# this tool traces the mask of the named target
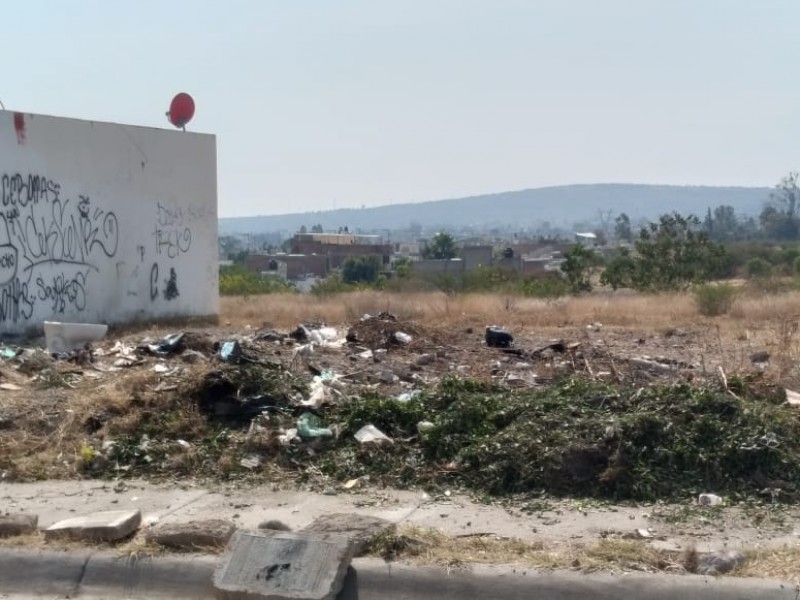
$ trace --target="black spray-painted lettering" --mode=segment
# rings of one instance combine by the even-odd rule
[[[155,301],[158,297],[159,293],[158,286],[159,268],[157,263],[153,263],[150,273],[150,297],[151,301]]]
[[[35,297],[29,294],[27,282],[21,282],[19,278],[15,277],[0,290],[0,321],[16,323],[22,321],[27,321],[32,316],[34,307]]]
[[[192,239],[192,231],[187,227],[177,228],[156,229],[153,234],[156,242],[156,251],[158,255],[165,254],[169,259],[174,259],[188,252],[191,247]]]
[[[176,272],[174,268],[170,268],[170,274],[169,278],[165,282],[165,288],[163,293],[165,300],[170,301],[178,297],[179,295],[179,291],[177,285],[177,276]]]
[[[38,298],[43,301],[50,301],[51,309],[54,313],[64,313],[66,309],[71,307],[82,312],[86,306],[86,281],[87,273],[80,272],[73,276],[62,274],[49,277],[46,281],[45,276],[38,276],[36,282],[38,289]]]
[[[91,272],[99,271],[99,264],[115,256],[118,250],[120,233],[118,220],[114,212],[95,206],[89,196],[79,195],[75,201],[64,194],[60,183],[39,174],[6,173],[0,176],[0,299],[0,322],[18,322],[30,319],[37,303],[45,303],[48,312],[63,313],[70,311],[82,312],[87,306],[87,281]]]

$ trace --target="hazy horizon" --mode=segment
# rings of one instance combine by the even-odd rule
[[[220,218],[247,218],[263,216],[273,216],[277,217],[301,213],[306,214],[311,214],[336,210],[358,210],[366,208],[382,208],[400,205],[408,205],[447,201],[462,200],[530,191],[539,191],[572,187],[623,186],[646,186],[656,188],[662,187],[677,188],[698,188],[721,189],[727,188],[744,189],[773,189],[775,185],[754,186],[701,185],[703,184],[691,185],[633,182],[592,182],[590,183],[579,183],[534,187],[515,190],[502,190],[456,197],[423,199],[391,202],[360,206],[339,206],[332,208],[313,209],[308,211],[291,211],[280,213],[271,213],[228,216],[220,215]]]
[[[0,101],[10,110],[168,128],[164,114],[172,96],[182,90],[194,95],[198,111],[187,129],[217,135],[220,217],[267,215],[431,201],[564,185],[610,183],[695,186],[771,187],[797,165],[799,82],[792,74],[800,59],[795,23],[800,22],[800,4],[791,0],[675,0],[669,3],[657,0],[458,0],[383,2],[353,0],[306,2],[206,0],[115,4],[92,0],[31,0],[6,7],[6,47],[19,49],[19,57],[5,62]]]

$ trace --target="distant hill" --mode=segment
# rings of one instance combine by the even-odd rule
[[[274,231],[295,231],[303,225],[321,224],[327,231],[346,226],[351,230],[374,230],[403,228],[414,222],[427,227],[441,226],[450,228],[503,226],[534,227],[547,220],[551,225],[568,227],[575,222],[596,220],[600,211],[613,210],[614,215],[625,212],[633,220],[654,218],[666,212],[677,211],[683,214],[693,213],[703,218],[707,209],[723,204],[732,205],[738,214],[756,215],[769,197],[771,188],[642,185],[636,184],[594,184],[539,188],[447,200],[396,204],[359,209],[344,209],[279,215],[230,218],[220,218],[219,231],[221,235],[240,233],[264,233]]]

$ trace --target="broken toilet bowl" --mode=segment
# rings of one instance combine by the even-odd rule
[[[81,348],[88,343],[102,339],[107,333],[108,325],[102,324],[78,323],[67,323],[44,321],[44,329],[47,351],[51,353],[60,353]]]

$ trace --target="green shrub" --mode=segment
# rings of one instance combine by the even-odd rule
[[[783,390],[732,377],[729,383],[737,398],[715,386],[694,387],[687,384],[626,387],[585,381],[575,378],[561,380],[552,387],[509,392],[491,384],[447,378],[419,397],[405,404],[389,399],[363,397],[334,408],[328,422],[345,423],[345,431],[326,454],[299,459],[340,482],[369,474],[372,482],[403,487],[446,486],[492,495],[545,492],[555,496],[583,496],[601,499],[646,501],[685,499],[706,488],[728,496],[753,497],[762,487],[753,482],[753,472],[787,481],[780,497],[788,502],[797,498],[800,488],[800,423],[796,410],[786,404]],[[368,422],[401,443],[369,447],[357,443],[351,434]],[[416,423],[425,419],[433,425],[422,434],[416,435]],[[449,464],[457,465],[456,469],[441,468]]]
[[[311,293],[318,297],[322,297],[340,293],[353,291],[358,289],[356,285],[345,283],[342,279],[341,275],[338,273],[333,273],[332,275],[314,284],[311,289]]]
[[[233,266],[225,266],[220,268],[219,291],[221,295],[257,295],[275,293],[283,293],[296,291],[295,287],[290,283],[278,277],[264,276],[246,269],[238,264]]]
[[[482,266],[475,269],[470,270],[464,273],[463,280],[463,291],[476,293],[483,292],[491,292],[506,291],[513,288],[520,278],[517,272],[511,269],[499,267],[488,267]]]
[[[557,274],[549,274],[543,277],[533,277],[521,280],[517,288],[518,292],[524,296],[539,298],[556,298],[566,296],[571,293],[570,283],[563,277]]]
[[[747,272],[749,277],[754,278],[766,278],[772,274],[772,266],[765,259],[758,257],[754,257],[747,261]]]
[[[371,284],[377,282],[380,275],[382,266],[379,257],[370,254],[370,256],[350,257],[346,259],[342,265],[341,277],[344,282],[350,284],[357,284],[364,283]]]
[[[700,313],[705,316],[717,316],[725,314],[729,312],[735,300],[737,289],[729,284],[719,284],[715,285],[705,284],[693,288],[694,298]]]

